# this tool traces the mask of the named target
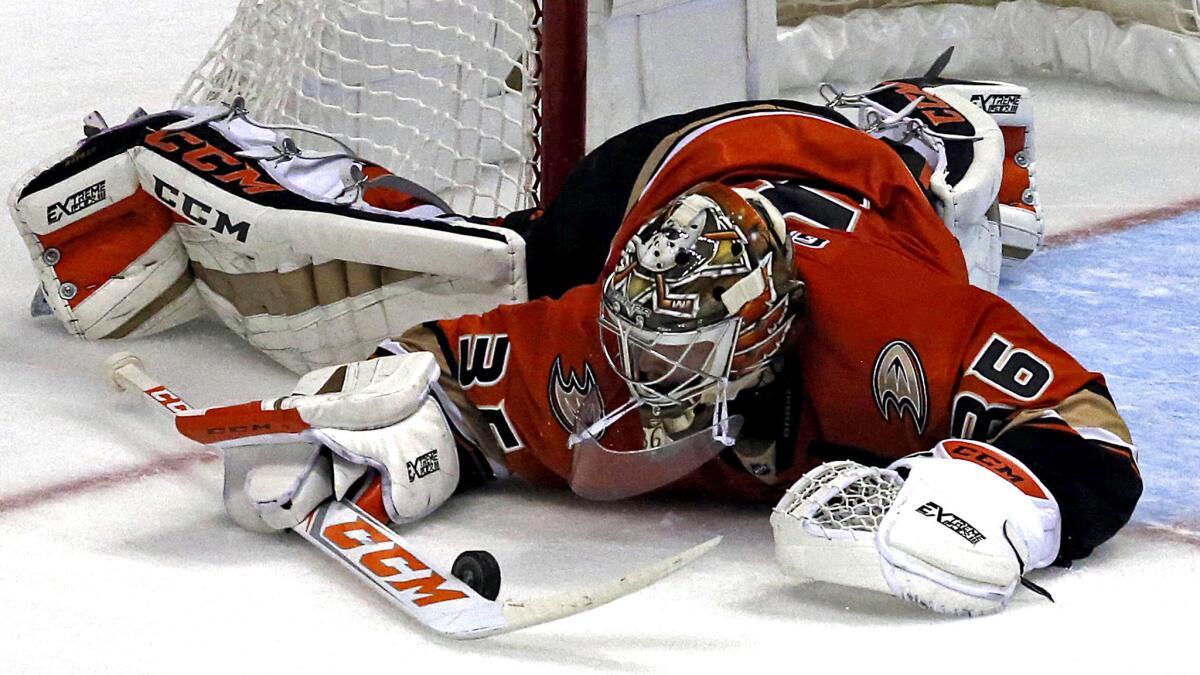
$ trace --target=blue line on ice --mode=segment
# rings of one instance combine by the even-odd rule
[[[1146,488],[1133,520],[1168,525],[1190,521],[1194,525],[1200,514],[1200,411],[1196,396],[1200,373],[1200,213],[1187,215],[1045,251],[1032,258],[1001,285],[1000,294],[1022,311],[1039,329],[1075,356],[1085,367],[1102,372],[1140,450],[1140,464]]]

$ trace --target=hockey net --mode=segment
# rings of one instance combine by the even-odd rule
[[[588,31],[618,5],[659,6],[676,13],[685,1],[573,0],[242,0],[235,17],[180,92],[176,104],[198,104],[244,97],[251,113],[270,123],[315,127],[338,138],[364,157],[436,191],[459,212],[490,216],[541,203],[553,194],[584,147]],[[759,11],[774,3],[778,30],[763,33],[778,40],[771,65],[785,94],[824,81],[865,82],[922,72],[947,45],[958,47],[948,75],[1004,78],[1038,74],[1061,75],[1200,101],[1200,31],[1196,0],[1061,0],[1072,7],[987,0],[952,5],[910,0],[723,0]]]
[[[338,138],[363,156],[439,193],[458,211],[486,217],[533,204],[542,185],[544,42],[546,19],[541,0],[242,0],[235,16],[177,96],[176,105],[228,102],[241,95],[252,114],[269,123],[314,127]],[[309,146],[320,140],[304,139]]]

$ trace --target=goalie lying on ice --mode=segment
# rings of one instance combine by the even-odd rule
[[[14,192],[14,209],[56,314],[77,333],[174,323],[191,283],[228,323],[253,340],[288,332],[250,329],[256,282],[287,296],[284,277],[308,265],[315,290],[309,304],[352,353],[379,298],[355,308],[355,265],[399,266],[401,283],[473,272],[475,296],[421,295],[417,314],[431,319],[382,342],[374,359],[316,369],[289,396],[179,416],[178,428],[196,441],[226,445],[226,502],[235,521],[259,531],[289,527],[332,492],[398,522],[421,518],[456,492],[505,475],[568,488],[591,499],[616,499],[654,491],[771,502],[779,563],[788,575],[883,590],[943,612],[977,614],[1002,609],[1026,571],[1086,556],[1126,523],[1141,492],[1134,445],[1100,374],[1087,371],[1000,298],[969,283],[962,249],[984,241],[981,284],[997,269],[1002,231],[1038,239],[1036,212],[1005,200],[1005,179],[1018,175],[1017,198],[1029,208],[1030,174],[1000,170],[1015,154],[1030,152],[1027,133],[1001,135],[994,120],[970,103],[970,91],[1010,85],[917,80],[887,83],[864,96],[835,98],[860,108],[867,134],[830,108],[780,101],[730,104],[649,122],[617,137],[587,156],[546,212],[518,212],[501,221],[473,222],[453,216],[430,194],[344,155],[306,157],[250,123],[240,110],[217,110],[207,119],[177,112],[133,121],[33,175]],[[129,280],[126,265],[153,272],[170,263],[184,290],[166,298],[162,284],[67,286],[67,256],[116,239],[112,223],[143,234],[125,243],[122,260],[95,260],[75,272]],[[272,352],[294,368],[346,352],[297,349]],[[108,195],[92,202],[86,190],[100,180]],[[390,287],[377,266],[370,294]],[[321,275],[334,275],[339,292],[330,294]],[[525,255],[532,301],[524,301]]]

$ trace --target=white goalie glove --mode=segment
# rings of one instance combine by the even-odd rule
[[[771,521],[775,536],[777,560],[785,574],[800,581],[821,581],[889,593],[941,613],[974,616],[1003,610],[1027,571],[1047,566],[1058,556],[1061,524],[1057,504],[1042,484],[1019,462],[1002,451],[984,443],[954,440],[940,442],[932,451],[904,458],[885,470],[846,461],[826,463],[812,470],[793,486],[775,508]]]
[[[247,529],[265,532],[288,529],[299,523],[310,511],[328,498],[342,499],[363,485],[363,478],[373,469],[381,477],[383,506],[390,521],[407,523],[430,514],[454,492],[460,475],[456,445],[439,404],[429,391],[440,370],[428,352],[379,358],[316,370],[302,377],[291,395],[282,398],[181,413],[176,419],[178,430],[191,439],[223,447],[225,462],[225,506],[233,520]]]

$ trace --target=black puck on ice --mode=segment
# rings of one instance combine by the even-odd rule
[[[451,569],[452,574],[481,596],[489,600],[495,600],[498,596],[501,583],[501,576],[500,567],[494,556],[485,550],[463,551],[455,560]]]

